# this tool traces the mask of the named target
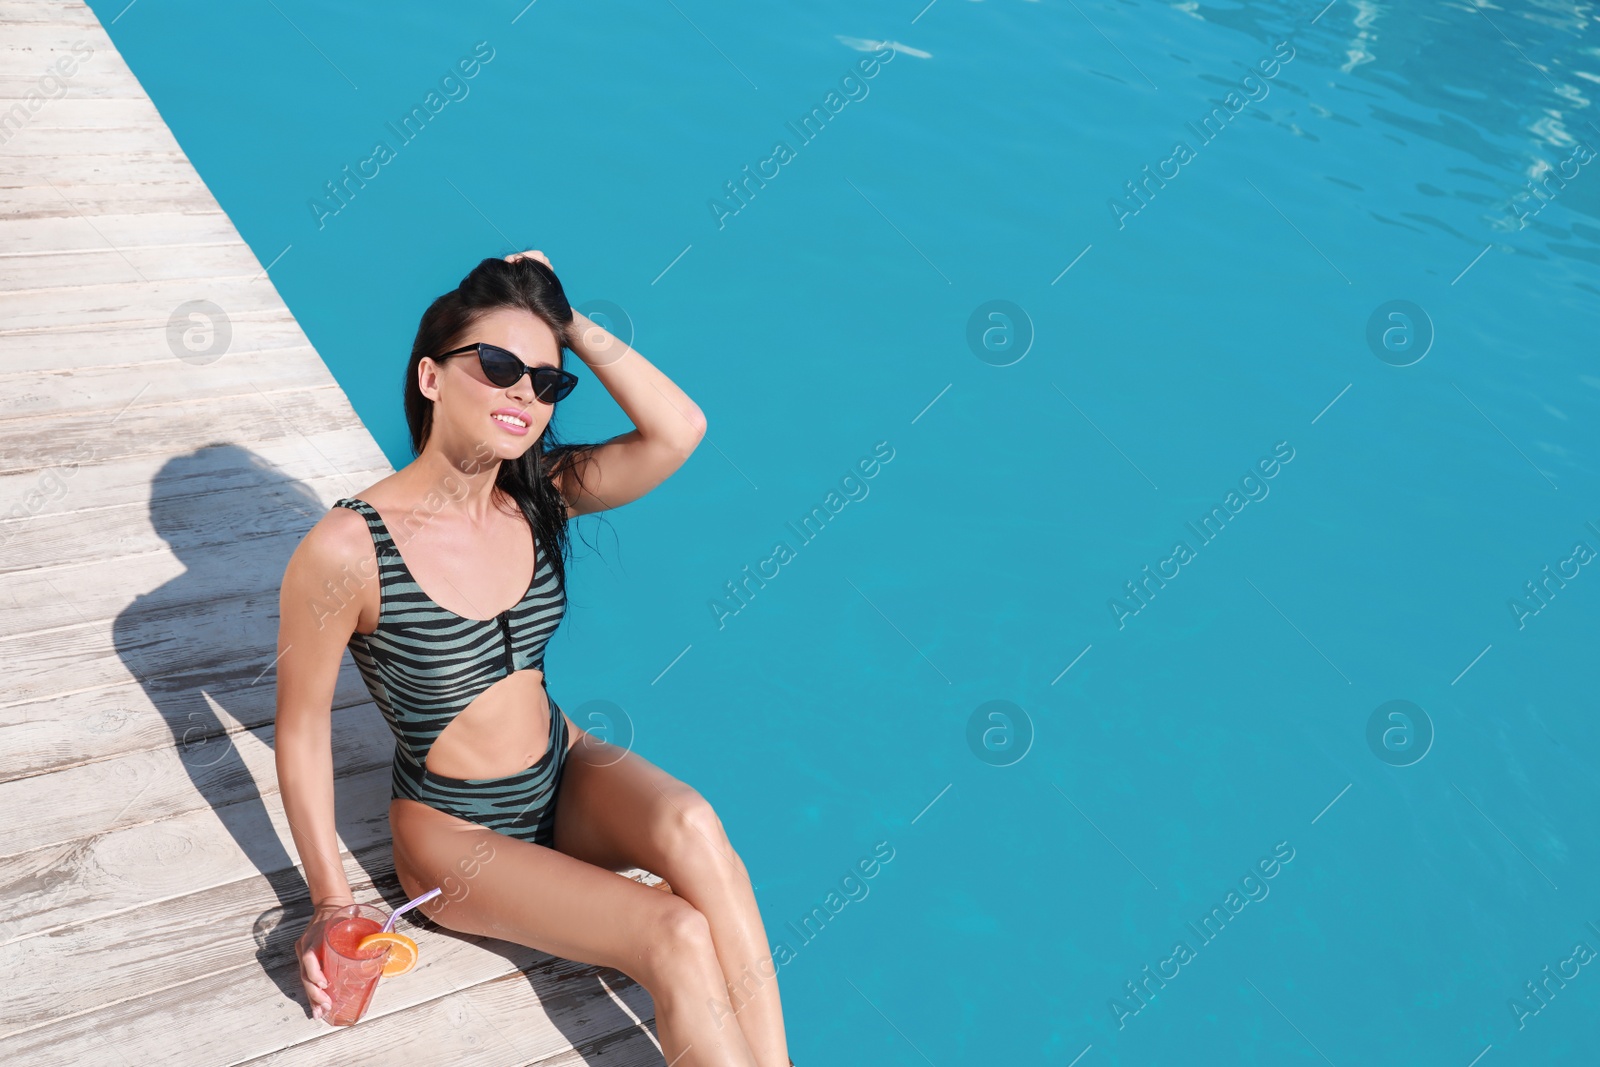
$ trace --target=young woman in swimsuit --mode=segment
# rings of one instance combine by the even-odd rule
[[[567,520],[639,499],[678,469],[704,436],[705,420],[697,405],[645,358],[570,306],[546,256],[535,250],[484,261],[424,313],[407,367],[404,405],[416,459],[355,497],[343,498],[308,532],[288,562],[281,589],[275,760],[285,811],[307,878],[315,913],[295,948],[309,1005],[318,1019],[330,1003],[313,948],[323,916],[352,901],[335,830],[330,706],[346,647],[397,739],[389,811],[396,875],[407,898],[444,887],[421,911],[446,929],[516,942],[570,960],[616,968],[650,992],[665,1060],[677,1067],[782,1067],[789,1063],[776,977],[748,874],[714,810],[699,793],[636,753],[597,741],[571,721],[545,689],[544,647],[564,613]],[[565,347],[581,357],[637,427],[596,446],[557,445],[549,425],[556,403],[577,381],[561,368]],[[618,875],[638,866],[664,878],[670,893]]]

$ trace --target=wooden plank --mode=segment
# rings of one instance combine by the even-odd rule
[[[35,157],[15,157],[0,151],[0,189],[27,186],[45,186],[49,183],[98,181],[103,184],[145,182],[153,184],[168,181],[188,182],[199,179],[180,150],[143,150],[130,152],[120,157],[109,157],[86,152],[80,141],[50,160],[48,172],[41,171],[41,161]],[[10,254],[14,250],[0,243],[0,254]]]
[[[71,597],[71,605],[35,613],[33,626],[15,632],[107,620],[129,609],[128,597],[156,594],[156,601],[143,609],[180,612],[224,595],[275,590],[281,567],[305,531],[326,512],[327,505],[294,485],[281,495],[251,485],[218,492],[180,484],[163,493],[158,516],[152,518],[149,505],[139,502],[95,507],[92,511],[38,512],[8,547],[4,590],[24,601]],[[173,586],[187,585],[198,591],[217,578],[212,597],[193,598]],[[110,578],[113,586],[102,593],[96,588],[96,580]],[[247,576],[234,574],[241,565],[262,573]],[[322,479],[324,488],[337,488],[341,480]],[[192,572],[184,557],[205,570]],[[62,480],[78,478],[78,473],[62,472]],[[122,575],[105,568],[124,567]]]
[[[7,572],[0,575],[0,641],[30,632],[116,618],[130,609],[130,597],[146,598],[146,606],[178,612],[215,600],[219,593],[239,594],[277,590],[286,561],[308,529],[323,517],[337,498],[357,493],[386,475],[387,467],[352,475],[348,470],[271,487],[258,479],[211,477],[197,470],[164,494],[159,515],[153,519],[144,500],[68,511],[39,510],[10,542],[0,537]],[[228,524],[210,522],[212,510],[233,513]],[[73,484],[56,492],[59,498],[81,493],[83,486]],[[62,473],[62,482],[97,472]],[[106,543],[129,546],[127,552],[108,551]],[[113,478],[119,471],[112,469],[98,472]]]
[[[130,276],[129,265],[119,257],[107,257],[98,253],[67,252],[0,256],[0,291],[9,292],[74,285],[95,285],[127,280]],[[261,273],[262,265],[247,246],[220,243],[216,244],[122,250],[142,275],[149,280],[206,279],[224,276],[254,276]],[[107,199],[132,198],[143,195],[137,186],[107,187]],[[80,185],[62,189],[70,196],[98,196],[97,187]],[[36,190],[16,190],[14,196],[26,197]],[[201,186],[194,187],[209,196]]]
[[[182,696],[195,700],[201,687],[222,703],[222,695],[253,687],[275,660],[277,595],[274,591],[241,596],[220,595],[202,606],[135,608],[116,620],[73,625],[54,631],[29,633],[0,643],[0,661],[7,675],[6,707],[18,707],[73,693],[105,690],[141,679],[150,698],[164,702]]]
[[[81,218],[0,220],[0,247],[9,253],[34,252],[93,251],[112,255],[132,247],[160,247],[170,245],[225,243],[238,240],[237,232],[225,214],[219,209],[208,213],[180,213],[158,212],[98,216],[91,225]]]
[[[59,99],[88,97],[107,90],[116,95],[149,99],[98,23],[27,21],[17,23],[1,20],[7,31],[0,53],[0,101],[26,101],[24,106],[34,113]]]
[[[16,157],[38,157],[42,166],[69,145],[79,154],[116,156],[128,151],[181,150],[178,143],[164,123],[155,122],[103,128],[88,133],[82,130],[31,122],[23,129],[5,143],[6,154]]]
[[[135,567],[138,556],[173,551],[165,533],[177,537],[176,547],[193,555],[207,546],[190,546],[183,517],[189,498],[213,497],[224,485],[244,486],[259,499],[262,516],[282,514],[282,525],[234,528],[246,540],[309,527],[338,497],[357,493],[383,476],[382,456],[358,429],[349,427],[308,436],[291,427],[282,441],[246,448],[218,442],[173,467],[165,453],[151,452],[114,465],[71,465],[94,457],[88,449],[69,451],[44,469],[28,469],[0,480],[9,505],[0,524],[0,575],[34,573],[55,583],[53,596],[75,595],[72,614],[49,613],[40,618],[62,623],[106,617],[106,594],[134,595],[156,589],[172,577],[171,567],[126,575],[110,590],[101,590],[73,576],[94,563],[120,560]],[[314,455],[324,473],[314,493],[306,482],[273,474],[272,454],[305,459],[304,470]],[[117,491],[119,503],[94,504],[96,485],[115,481],[136,462],[136,470],[155,468],[149,481],[128,481]],[[35,586],[34,595],[45,596],[45,588]]]
[[[113,283],[0,292],[0,318],[10,330],[47,328],[68,318],[78,323],[125,323],[152,322],[165,329],[176,307],[201,298],[220,306],[229,315],[273,311],[283,304],[268,276],[256,273],[200,279],[146,280],[130,264],[125,278]],[[87,225],[81,218],[55,220],[59,225],[75,229]]]
[[[0,55],[13,60],[47,56],[53,53],[69,51],[74,41],[85,40],[95,49],[94,59],[104,58],[102,49],[116,60],[116,65],[127,67],[103,27],[97,21],[92,24],[78,20],[44,21],[34,20],[6,26],[5,46],[0,49]]]
[[[0,379],[25,375],[31,371],[46,371],[85,366],[109,366],[161,362],[180,357],[166,331],[175,318],[187,321],[187,329],[203,325],[194,307],[153,320],[69,323],[12,331],[0,330],[0,344],[4,344],[12,370],[0,374]],[[225,310],[231,335],[226,349],[213,363],[230,354],[257,354],[310,343],[283,306],[269,306],[256,310]],[[187,362],[206,366],[205,356],[191,345],[205,338],[179,336],[177,340]],[[324,370],[318,385],[333,381],[333,377]],[[196,286],[211,283],[207,278],[198,278]]]
[[[116,416],[117,433],[106,433],[106,423],[90,420],[64,420],[25,417],[0,421],[0,473],[34,470],[59,464],[66,457],[78,457],[87,462],[114,462],[154,454],[170,455],[211,445],[253,446],[303,432],[298,427],[318,428],[308,439],[318,442],[342,431],[365,432],[337,385],[226,397],[198,406],[177,402],[152,404],[134,403],[123,409],[105,408]]]
[[[71,843],[142,822],[248,801],[278,792],[274,755],[275,726],[271,723],[217,734],[217,715],[209,712],[202,717],[172,722],[163,745],[44,774],[0,782],[0,809],[8,813],[0,823],[0,858]],[[342,775],[389,767],[394,748],[394,737],[375,704],[365,701],[333,716],[333,746]],[[129,799],[137,794],[137,803],[130,807]]]
[[[36,50],[43,47],[52,47],[51,41],[64,38],[70,41],[75,36],[95,35],[109,41],[105,30],[97,18],[90,12],[93,21],[85,20],[81,15],[62,11],[59,18],[51,17],[49,12],[45,11],[42,18],[20,19],[16,25],[7,27],[6,47],[10,50]]]
[[[266,406],[277,405],[278,421],[274,426],[282,426],[283,434],[276,437],[260,437],[256,440],[226,440],[226,430],[218,429],[214,440],[189,440],[189,449],[196,454],[226,453],[233,461],[273,453],[283,453],[294,441],[302,442],[317,459],[313,468],[334,474],[370,466],[374,456],[373,439],[359,423],[301,430],[297,421],[283,418],[283,394],[271,394],[261,400],[261,408],[251,411],[251,418],[261,421],[270,417]],[[43,484],[76,458],[103,458],[107,450],[96,445],[64,446],[40,458],[21,457],[6,473],[22,478],[33,477],[41,481],[36,494],[31,490],[19,511],[14,503],[0,522],[0,545],[7,540],[13,530],[20,531],[21,526],[8,530],[6,523],[22,523],[52,501]],[[127,442],[128,450],[114,458],[119,462],[149,461],[172,456],[150,447],[145,451],[132,451],[142,443],[149,443],[152,438],[146,438],[146,442]],[[146,432],[163,430],[158,421],[151,426],[141,427]],[[349,478],[350,492],[362,484],[355,478]],[[252,434],[265,434],[259,427],[250,427]],[[335,419],[339,408],[334,408],[329,417]],[[5,429],[6,421],[0,421],[0,429]],[[149,491],[150,482],[141,487]],[[117,427],[122,426],[122,419],[117,419]]]
[[[170,361],[175,357],[166,333],[165,321],[130,331],[122,324],[64,324],[54,329],[34,329],[9,333],[0,328],[0,338],[8,357],[0,376],[0,413],[8,410],[12,400],[8,394],[25,388],[33,368],[43,371]],[[277,350],[308,344],[306,337],[287,309],[280,307],[250,313],[231,315],[232,337],[229,354],[258,353],[272,359]],[[151,257],[166,253],[181,257],[185,249],[151,250]],[[319,382],[332,380],[325,368]]]
[[[73,693],[40,702],[0,709],[0,728],[5,740],[6,760],[0,767],[0,781],[53,775],[64,770],[134,752],[184,744],[185,734],[191,747],[220,743],[227,735],[271,723],[275,715],[274,675],[267,673],[256,685],[226,687],[205,685],[178,692],[152,691],[136,682]],[[335,719],[346,710],[370,702],[370,697],[347,654],[338,677],[331,706]]]
[[[71,597],[71,605],[33,614],[34,625],[14,632],[108,620],[129,609],[128,597],[156,595],[156,601],[143,609],[182,612],[224,595],[277,589],[277,573],[307,529],[326,512],[327,505],[294,486],[270,496],[254,485],[221,492],[195,491],[181,483],[164,495],[154,520],[144,503],[95,507],[92,511],[38,512],[10,546],[3,589],[24,601]],[[193,597],[173,586],[187,585],[198,592],[219,578],[211,597]],[[112,579],[112,587],[100,594],[95,584],[98,579]],[[322,479],[324,487],[337,487],[341,480]],[[242,566],[262,573],[237,575]],[[63,479],[79,476],[63,472]]]
[[[56,183],[56,188],[44,186],[6,189],[5,217],[9,219],[76,217],[78,212],[91,218],[108,214],[203,212],[212,210],[215,200],[203,184],[146,187],[126,185],[66,186]]]
[[[120,97],[76,98],[64,97],[50,97],[49,103],[32,114],[30,125],[35,127],[86,130],[96,130],[108,127],[138,127],[164,121],[151,100],[143,96]]]
[[[57,57],[39,55],[37,69],[25,64],[10,63],[10,69],[0,70],[0,101],[5,101],[8,109],[12,102],[32,99],[30,94],[43,93],[46,99],[103,99],[125,97],[140,97],[145,94],[136,79],[130,74],[91,84],[80,78],[69,79],[64,83],[46,82],[41,89],[40,79],[54,63]]]
[[[24,568],[0,580],[0,670],[10,677],[32,676],[39,661],[57,659],[56,648],[104,647],[99,632],[110,632],[116,651],[72,674],[68,693],[30,692],[24,685],[9,686],[0,705],[6,759],[0,766],[0,779],[31,775],[125,751],[178,743],[184,736],[199,745],[217,729],[252,728],[272,721],[274,676],[267,670],[276,649],[278,587],[285,562],[307,529],[325,514],[330,502],[390,473],[387,465],[352,479],[343,473],[269,492],[247,473],[222,469],[195,472],[185,485],[187,495],[168,504],[159,537],[150,527],[143,503],[94,509],[91,522],[80,513],[36,517],[43,525],[23,544],[48,556],[62,552],[75,562],[46,571]],[[163,675],[171,663],[153,658],[176,620],[196,628],[182,655],[193,663],[247,659],[256,666],[250,679],[202,676],[195,682]],[[211,618],[230,619],[241,596],[274,606],[268,615],[239,624],[219,642]],[[333,700],[337,709],[367,700],[367,694],[348,659]],[[77,562],[105,549],[102,540],[149,548],[141,556]],[[160,550],[165,538],[184,547],[182,558]],[[231,525],[207,521],[211,511],[231,513]],[[45,670],[41,682],[57,677]]]
[[[359,471],[354,463],[333,463],[311,438],[296,434],[271,455],[223,447],[199,451],[178,469],[159,475],[171,458],[157,453],[123,464],[70,467],[71,456],[62,465],[37,472],[0,476],[0,503],[22,502],[31,488],[39,498],[5,511],[0,533],[0,639],[30,628],[13,624],[11,603],[58,600],[71,588],[71,605],[44,606],[32,617],[37,628],[108,618],[129,607],[127,598],[151,592],[187,575],[193,585],[212,577],[224,578],[223,590],[255,590],[254,581],[222,569],[252,562],[264,572],[286,559],[295,542],[339,497],[358,493],[387,474],[388,464]],[[273,475],[275,455],[308,469],[314,460],[324,474],[294,479]],[[124,576],[104,568],[119,564],[143,568],[135,558],[169,553],[173,559]],[[210,532],[206,507],[242,513],[232,524]],[[369,461],[384,462],[369,441],[350,433]],[[249,557],[230,555],[227,545],[247,541]],[[150,470],[151,479],[132,478],[131,470]],[[223,557],[216,565],[200,558],[213,552]],[[95,492],[101,484],[114,487],[104,496]]]
[[[117,411],[136,398],[140,404],[184,400],[199,404],[226,396],[250,396],[258,389],[269,394],[298,387],[325,374],[325,366],[313,348],[305,345],[281,349],[271,358],[260,358],[258,353],[228,353],[202,368],[175,358],[141,364],[39,373],[33,376],[30,391],[4,407],[8,417],[47,416],[58,418]]]
[[[659,1067],[664,1061],[653,1015],[639,1021],[636,1025],[616,1034],[598,1040],[584,1041],[571,1048],[562,1049],[553,1055],[526,1062],[518,1067],[592,1067],[597,1063],[609,1067]],[[435,1035],[430,1031],[427,1036],[430,1061],[441,1065],[453,1062],[448,1055],[438,1056],[434,1055]],[[251,1060],[250,1064],[237,1067],[268,1067],[271,1061]],[[286,1059],[290,1053],[287,1049],[283,1054]]]
[[[194,495],[232,501],[216,495],[237,489],[257,498],[261,515],[283,514],[283,524],[259,531],[266,538],[310,527],[334,500],[363,490],[392,470],[369,435],[345,430],[314,436],[299,433],[247,450],[225,446],[196,451],[178,468],[169,468],[171,457],[155,452],[113,464],[69,466],[71,455],[59,466],[0,476],[0,618],[5,620],[5,591],[27,600],[23,586],[9,583],[35,573],[40,580],[119,559],[119,553],[100,545],[106,538],[91,531],[97,523],[108,523],[118,539],[133,536],[148,538],[139,546],[152,552],[171,551],[171,543],[155,536],[156,528],[170,525],[161,512],[170,502]],[[202,562],[178,559],[146,576],[130,575],[102,588],[92,570],[76,587],[71,611],[42,612],[40,626],[109,617],[128,605],[125,598],[154,589],[184,568]],[[62,597],[60,587],[37,586],[31,594],[46,602]],[[157,510],[153,517],[117,513],[118,507],[147,512],[154,500]],[[59,518],[48,534],[32,534],[50,516]],[[0,637],[19,631],[0,622]],[[58,539],[67,539],[65,553],[51,547]],[[291,479],[287,471],[321,472]],[[181,542],[178,547],[191,556],[200,555]],[[348,439],[350,448],[329,452]]]
[[[300,862],[278,793],[227,805],[202,809],[0,859],[0,893],[8,903],[0,928],[0,945],[80,922],[92,921],[252,877],[288,871]],[[336,760],[336,820],[344,850],[359,850],[390,844],[387,814],[392,781],[389,767],[345,775]],[[136,785],[125,796],[129,809],[118,822],[131,822],[147,809]]]
[[[613,969],[564,960],[508,941],[458,934],[430,922],[402,920],[402,928],[420,944],[419,965],[404,977],[381,980],[365,1018],[357,1026],[336,1028],[307,1017],[292,944],[304,927],[306,909],[293,881],[278,880],[293,904],[283,907],[271,879],[257,876],[151,903],[136,913],[80,920],[51,932],[48,954],[23,941],[0,946],[0,976],[13,980],[4,1043],[12,1063],[158,1062],[180,1047],[187,1062],[279,1064],[376,1063],[491,1065],[544,1062],[576,1045],[604,1054],[606,1064],[662,1062],[652,1038],[653,1004],[646,990]],[[383,899],[392,908],[401,898],[385,848],[375,846],[345,857],[346,874],[357,900]],[[618,1040],[631,1030],[638,1040]]]
[[[94,708],[121,707],[132,694],[135,710],[154,701],[191,700],[183,714],[195,714],[199,685],[237,713],[233,701],[253,699],[262,715],[270,715],[270,693],[255,684],[275,657],[279,575],[295,540],[325,511],[333,496],[351,493],[385,473],[378,469],[359,481],[333,474],[319,495],[288,484],[283,495],[265,492],[245,479],[242,487],[222,491],[200,484],[195,492],[164,501],[157,531],[151,528],[142,505],[120,505],[126,522],[98,529],[74,515],[39,514],[29,520],[38,527],[16,542],[24,549],[58,560],[63,546],[71,549],[72,566],[45,573],[24,569],[17,571],[17,587],[14,612],[27,612],[31,603],[52,605],[32,627],[0,641],[0,666],[9,682],[0,710],[0,724],[32,723],[51,709],[39,707],[79,693]],[[168,588],[173,565],[162,550],[171,542],[196,559],[199,577],[184,572],[176,590]],[[115,583],[105,590],[85,559],[121,560]],[[10,754],[37,753],[37,738],[8,734]],[[218,577],[217,571],[231,565],[252,577]],[[105,717],[79,703],[79,716],[93,722]],[[129,693],[128,685],[144,678],[144,693]],[[127,558],[129,548],[145,553]],[[271,548],[273,534],[284,535]]]
[[[111,465],[70,466],[70,455],[63,464],[0,477],[0,589],[26,602],[30,595],[46,602],[62,598],[61,585],[36,584],[29,590],[8,580],[52,582],[60,575],[122,558],[91,531],[97,520],[118,523],[119,536],[141,528],[148,537],[167,522],[161,514],[169,501],[241,488],[262,499],[263,513],[293,512],[308,529],[338,497],[359,493],[391,470],[371,439],[352,429],[312,436],[299,433],[246,450],[226,446],[198,450],[175,468],[167,455],[152,453]],[[71,610],[45,610],[37,617],[41,626],[108,617],[128,606],[125,598],[157,588],[190,563],[181,559],[143,575],[132,573],[101,586],[93,569],[75,587]],[[68,538],[71,554],[51,549],[50,539],[31,533],[49,516],[76,516],[51,528],[51,538]],[[157,508],[152,518],[107,518],[111,509],[127,506],[148,509],[153,499]],[[286,471],[316,469],[324,473],[310,478],[288,478]],[[171,552],[171,546],[151,537],[147,543],[151,552]],[[0,637],[17,632],[8,622],[0,626]],[[0,612],[11,610],[0,600]]]
[[[65,2],[61,0],[0,0],[0,25],[43,23],[86,27],[98,31],[100,26],[91,9],[81,3]]]

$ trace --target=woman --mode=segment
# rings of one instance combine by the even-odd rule
[[[406,371],[404,405],[416,459],[358,495],[342,499],[307,533],[287,564],[281,591],[275,749],[281,795],[316,911],[296,947],[308,1002],[319,1019],[330,1003],[313,947],[326,914],[352,901],[335,830],[330,704],[346,646],[397,738],[389,813],[397,878],[408,898],[443,887],[421,910],[449,930],[513,941],[570,960],[617,968],[652,995],[665,1060],[681,1067],[781,1067],[789,1062],[775,974],[747,871],[704,797],[636,753],[597,742],[574,724],[544,689],[544,647],[564,614],[568,519],[637,500],[678,469],[704,436],[705,420],[697,405],[639,353],[570,307],[546,256],[534,251],[484,260],[424,313]],[[578,353],[637,427],[597,446],[556,445],[550,426],[554,405],[578,380],[562,369],[564,347]],[[664,878],[670,893],[617,875],[638,866]]]

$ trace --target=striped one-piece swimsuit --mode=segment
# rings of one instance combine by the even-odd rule
[[[396,739],[391,796],[408,798],[514,837],[552,846],[555,798],[564,767],[569,735],[565,716],[554,700],[548,700],[551,721],[547,750],[535,764],[511,775],[480,779],[452,779],[426,769],[427,752],[448,724],[485,689],[519,669],[543,668],[545,647],[563,617],[566,595],[535,535],[536,573],[517,605],[488,620],[469,619],[442,608],[417,584],[378,512],[362,499],[347,497],[334,503],[364,515],[376,549],[381,607],[376,629],[370,633],[353,632],[347,644],[371,696],[385,716]]]

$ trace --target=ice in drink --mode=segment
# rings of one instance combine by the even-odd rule
[[[327,983],[325,990],[332,1003],[324,1017],[331,1026],[353,1025],[365,1014],[379,981],[388,952],[388,946],[376,945],[364,951],[357,947],[363,938],[381,930],[388,914],[370,905],[355,904],[342,908],[329,917],[318,946],[318,959]]]

